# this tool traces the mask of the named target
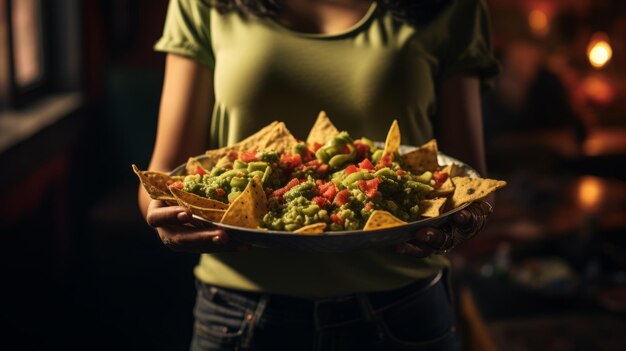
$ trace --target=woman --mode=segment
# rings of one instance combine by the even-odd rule
[[[171,0],[163,35],[155,49],[168,53],[156,140],[149,169],[167,171],[184,162],[188,156],[201,154],[207,149],[237,142],[274,120],[283,120],[296,137],[303,139],[320,110],[325,110],[340,130],[348,130],[351,135],[383,140],[392,119],[398,119],[405,144],[419,145],[436,135],[442,150],[467,162],[485,175],[480,104],[480,80],[497,72],[497,65],[491,56],[485,6],[480,0],[437,1],[291,0],[231,1]],[[183,207],[165,207],[140,189],[139,204],[149,224],[155,228],[163,242],[174,250],[203,253],[195,271],[198,289],[192,350],[233,350],[237,349],[274,350],[458,350],[446,277],[449,262],[437,253],[450,237],[434,228],[417,232],[415,240],[390,248],[335,254],[288,253],[256,248],[240,250],[221,229],[195,229],[185,225],[191,216]],[[488,213],[480,205],[455,217],[455,225],[466,232],[475,232]]]

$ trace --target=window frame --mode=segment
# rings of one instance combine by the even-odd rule
[[[14,31],[12,15],[13,5],[13,0],[4,0],[4,13],[0,12],[4,17],[4,42],[6,47],[4,60],[6,67],[2,68],[8,73],[8,82],[1,82],[4,86],[3,96],[0,96],[0,104],[10,109],[18,109],[28,105],[42,96],[49,92],[51,79],[51,49],[52,30],[49,13],[50,13],[50,1],[38,0],[39,10],[38,8],[39,24],[39,42],[41,53],[40,64],[41,72],[40,76],[34,81],[24,86],[20,86],[17,81],[15,58]]]

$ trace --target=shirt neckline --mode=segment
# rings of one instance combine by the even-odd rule
[[[377,7],[377,1],[373,1],[365,15],[356,23],[350,27],[340,32],[336,33],[329,34],[321,33],[315,33],[303,32],[291,29],[285,26],[273,18],[269,18],[269,22],[275,27],[279,29],[284,32],[297,36],[301,37],[317,39],[333,39],[342,38],[350,35],[358,31],[370,21],[376,11]]]

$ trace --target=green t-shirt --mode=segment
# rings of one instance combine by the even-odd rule
[[[396,20],[374,2],[362,20],[340,34],[326,35],[295,32],[268,18],[245,17],[234,11],[222,14],[201,0],[170,0],[163,36],[155,45],[156,50],[191,57],[214,71],[215,104],[211,124],[211,148],[235,143],[275,120],[284,121],[296,138],[305,139],[319,111],[324,110],[339,129],[348,131],[351,136],[383,141],[393,119],[398,119],[404,144],[419,145],[433,137],[431,120],[435,113],[437,83],[453,75],[468,72],[486,78],[496,73],[499,67],[490,52],[489,28],[485,4],[479,0],[454,0],[427,23],[414,26]],[[203,255],[194,273],[200,280],[223,287],[300,296],[321,297],[393,289],[434,274],[449,263],[442,255],[419,259],[394,253],[391,248],[344,253],[327,254],[284,252],[256,248],[246,252]]]

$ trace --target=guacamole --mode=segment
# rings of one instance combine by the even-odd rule
[[[304,143],[297,144],[291,151],[280,154],[272,151],[251,151],[231,153],[226,160],[206,173],[185,176],[182,190],[229,204],[243,191],[254,176],[258,176],[261,180],[268,199],[269,210],[262,219],[261,227],[274,230],[294,231],[304,226],[324,222],[331,231],[362,229],[372,212],[378,210],[387,211],[403,221],[412,221],[420,219],[419,203],[433,188],[435,181],[432,172],[415,175],[403,169],[401,164],[394,161],[371,141],[365,138],[354,140],[345,132],[341,132],[322,145],[308,146]]]

